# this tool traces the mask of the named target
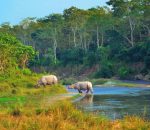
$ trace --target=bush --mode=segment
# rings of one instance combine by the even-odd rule
[[[24,75],[31,75],[32,74],[31,70],[26,68],[27,69],[23,69],[22,72]]]
[[[118,74],[121,79],[127,78],[128,75],[129,77],[130,72],[129,68],[125,67],[121,67],[120,69],[119,67]]]
[[[106,79],[93,79],[92,81],[93,85],[98,85],[106,83],[108,80]]]
[[[112,64],[108,63],[104,64],[101,66],[100,72],[99,70],[95,75],[96,78],[102,77],[103,78],[108,78],[112,77],[114,73],[113,70]]]
[[[144,59],[145,67],[148,69],[150,69],[150,56],[146,56]]]
[[[73,82],[77,82],[77,80],[73,78],[66,78],[64,79],[60,82],[64,85],[69,85],[75,83]]]

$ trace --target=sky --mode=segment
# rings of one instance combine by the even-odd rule
[[[63,13],[63,10],[68,8],[72,6],[83,9],[86,9],[99,6],[104,6],[106,5],[106,1],[109,1],[107,0],[0,0],[0,24],[5,23],[3,22],[8,22],[13,25],[18,24],[24,19],[28,17],[35,17],[40,18],[48,15],[54,13]]]

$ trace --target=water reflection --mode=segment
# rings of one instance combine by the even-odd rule
[[[105,115],[107,117],[111,119],[122,118],[127,115],[136,115],[142,117],[144,117],[150,119],[150,88],[119,88],[121,87],[115,88],[111,87],[111,88],[95,88],[95,90],[97,90],[94,95],[87,95],[79,101],[76,103],[79,108],[85,110],[83,111],[93,112],[101,115]]]
[[[78,108],[83,110],[86,111],[93,111],[94,106],[93,105],[93,97],[95,97],[91,94],[87,94],[83,97],[85,98],[83,98],[77,102],[76,103]]]
[[[88,95],[84,95],[86,96],[80,100],[80,103],[84,105],[92,105],[93,103],[93,95],[89,94],[86,94]]]

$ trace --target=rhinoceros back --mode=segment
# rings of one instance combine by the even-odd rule
[[[77,82],[76,84],[77,88],[82,89],[80,90],[92,89],[92,83],[88,81],[83,81],[85,82]]]
[[[46,85],[47,83],[47,85],[56,84],[58,81],[56,76],[54,75],[46,75],[48,76],[44,76],[41,78],[41,82]]]

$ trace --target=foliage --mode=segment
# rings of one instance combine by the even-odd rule
[[[95,75],[95,77],[99,78],[100,77],[104,78],[108,78],[112,77],[114,73],[112,68],[113,68],[111,63],[108,62],[108,63],[103,64],[100,68],[100,69]]]
[[[26,68],[27,69],[23,69],[22,72],[24,75],[31,75],[32,74],[31,70]]]
[[[118,73],[120,78],[123,79],[129,76],[130,72],[129,68],[123,66],[118,69]]]
[[[123,72],[116,71],[119,66],[117,63],[124,64],[130,68],[136,65],[135,69],[135,75],[143,71],[144,75],[150,73],[149,64],[149,54],[150,50],[149,48],[150,24],[149,1],[147,0],[138,1],[134,0],[110,0],[106,3],[113,8],[105,7],[99,7],[92,8],[85,10],[74,7],[69,8],[64,10],[63,14],[49,14],[49,15],[39,19],[31,18],[26,18],[19,24],[11,27],[9,23],[3,23],[0,28],[1,44],[0,58],[3,63],[1,64],[0,71],[4,73],[8,73],[12,69],[14,71],[16,66],[24,69],[27,66],[33,69],[37,72],[48,72],[52,70],[57,71],[58,67],[71,67],[73,71],[77,67],[81,65],[88,67],[92,67],[96,65],[99,65],[100,70],[96,70],[97,72],[97,76],[108,77],[122,75]],[[32,57],[35,53],[32,48],[33,48],[38,52],[34,58]],[[7,34],[5,33],[9,33],[17,37],[17,39]],[[138,65],[142,66],[139,71]],[[79,69],[76,73],[81,73]],[[124,78],[129,76],[124,74]],[[33,47],[27,46],[24,45],[30,45]],[[71,71],[70,73],[75,72]],[[20,41],[16,40],[19,39]],[[21,41],[23,44],[22,46]]]
[[[24,45],[18,40],[13,36],[5,33],[0,33],[0,74],[8,74],[13,73],[12,70],[14,70],[18,68],[18,67],[23,68],[25,68],[28,62],[32,57],[33,59],[34,54],[34,51],[32,47],[30,46],[26,46]]]

